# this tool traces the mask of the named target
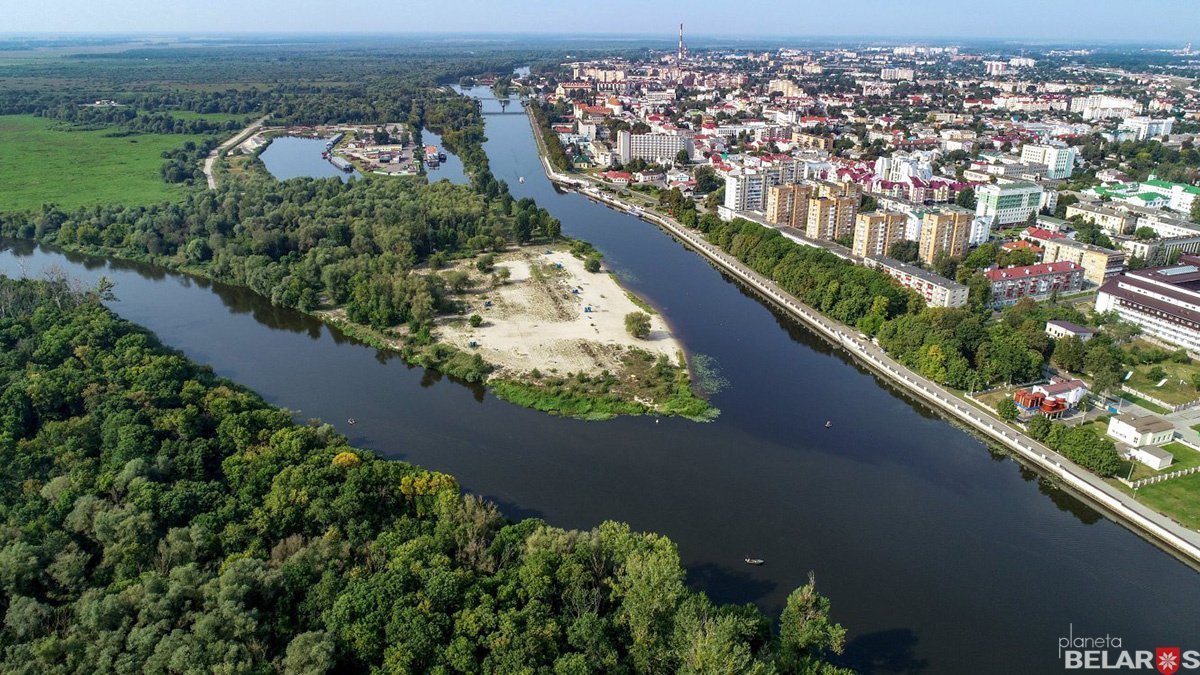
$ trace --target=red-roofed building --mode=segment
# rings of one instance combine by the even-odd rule
[[[606,171],[601,174],[606,181],[619,185],[628,185],[633,176],[630,172],[622,171]]]
[[[1072,262],[1053,262],[1020,267],[994,268],[985,271],[985,275],[991,286],[992,306],[999,307],[1013,304],[1022,298],[1029,297],[1035,300],[1042,300],[1056,293],[1063,294],[1078,292],[1082,287],[1084,279],[1084,268]]]
[[[1001,245],[1001,249],[1007,252],[1019,250],[1027,250],[1039,256],[1043,253],[1043,248],[1029,240],[1021,239],[1014,241],[1005,243]]]
[[[1054,239],[1058,239],[1067,238],[1064,234],[1037,227],[1028,227],[1021,233],[1020,237],[1026,240],[1044,242]]]

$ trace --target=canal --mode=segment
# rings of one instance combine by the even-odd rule
[[[521,114],[488,114],[486,147],[494,173],[519,197],[532,197],[562,221],[566,232],[594,243],[625,283],[659,307],[693,354],[712,364],[729,384],[711,399],[723,414],[710,425],[675,419],[630,418],[598,423],[561,419],[517,407],[355,342],[303,315],[276,307],[253,293],[137,265],[79,257],[10,241],[0,256],[0,273],[33,275],[53,264],[87,280],[106,275],[117,282],[116,312],[155,331],[163,341],[305,418],[318,417],[333,423],[359,447],[454,474],[466,488],[496,501],[511,517],[541,517],[561,527],[589,528],[609,518],[668,535],[678,544],[692,584],[722,602],[753,602],[776,616],[788,592],[815,573],[819,590],[832,598],[834,616],[850,630],[844,663],[867,672],[981,673],[1059,673],[1058,639],[1067,634],[1120,636],[1126,648],[1148,649],[1167,644],[1196,649],[1200,635],[1200,581],[1194,571],[896,391],[786,317],[777,314],[695,254],[650,224],[555,189],[541,171],[527,118]],[[740,562],[747,554],[767,560],[753,569]],[[485,112],[499,112],[494,102],[484,100]]]

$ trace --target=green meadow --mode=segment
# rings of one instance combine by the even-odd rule
[[[0,116],[0,211],[35,210],[50,201],[66,209],[95,204],[147,204],[178,197],[185,188],[162,181],[160,170],[164,160],[160,153],[181,147],[189,140],[200,142],[204,137],[178,134],[140,134],[116,137],[117,129],[81,130],[57,120],[27,115]]]

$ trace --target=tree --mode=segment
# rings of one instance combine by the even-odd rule
[[[633,336],[639,339],[644,339],[649,336],[651,328],[651,317],[644,312],[636,311],[627,314],[625,317],[625,325],[628,332]]]
[[[596,273],[600,271],[601,267],[601,257],[597,254],[587,255],[584,261],[584,267],[587,272]]]
[[[792,592],[788,597],[780,618],[779,644],[785,672],[817,672],[816,668],[828,654],[841,654],[845,644],[846,630],[829,617],[830,601],[815,590],[815,577],[810,572],[808,584]]]
[[[1134,232],[1134,237],[1140,241],[1148,241],[1156,239],[1159,237],[1158,233],[1152,228],[1148,226],[1140,226]]]
[[[964,208],[974,210],[977,205],[977,198],[973,187],[967,187],[958,193],[955,197],[955,204]]]
[[[1076,336],[1071,335],[1057,341],[1054,348],[1052,360],[1059,367],[1069,371],[1083,371],[1086,351],[1084,343]]]
[[[1036,415],[1027,423],[1026,428],[1027,433],[1036,440],[1041,441],[1045,440],[1050,434],[1052,427],[1052,423],[1049,419],[1042,415]]]
[[[1010,398],[1006,397],[997,404],[996,410],[999,417],[1004,420],[1010,422],[1016,420],[1019,414],[1019,410],[1014,401]]]
[[[478,314],[472,314],[469,318],[468,322],[471,327],[479,327],[483,322],[482,317]]]
[[[919,244],[914,241],[902,240],[891,245],[888,249],[888,256],[901,262],[910,263],[914,262],[918,259],[919,251]]]
[[[1193,199],[1193,202],[1190,211],[1189,215],[1192,222],[1200,224],[1200,199]]]
[[[687,150],[682,149],[677,152],[675,159],[675,163],[679,166],[685,166],[691,163],[691,156]]]

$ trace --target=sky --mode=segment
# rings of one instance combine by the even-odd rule
[[[262,32],[351,33],[502,33],[674,35],[681,20],[690,34],[715,36],[874,37],[1010,38],[1062,42],[1112,41],[1200,43],[1200,0],[1142,0],[1135,3],[1107,0],[753,0],[410,0],[0,0],[0,33],[175,33],[198,34]]]

